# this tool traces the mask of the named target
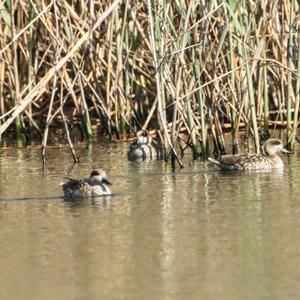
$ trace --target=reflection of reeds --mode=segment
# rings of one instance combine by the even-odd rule
[[[62,119],[70,145],[72,136],[67,125],[79,120],[81,131],[87,140],[92,139],[92,125],[100,122],[101,132],[111,137],[123,138],[141,128],[156,129],[168,152],[181,164],[178,145],[183,141],[191,147],[195,156],[207,157],[212,141],[215,152],[224,153],[224,131],[231,131],[233,152],[237,151],[239,129],[243,125],[253,138],[255,147],[259,152],[261,126],[267,131],[274,123],[286,127],[289,145],[293,149],[298,125],[300,79],[299,6],[297,1],[206,1],[179,0],[175,1],[130,0],[91,1],[88,6],[82,2],[53,1],[38,1],[3,1],[0,10],[1,25],[0,30],[0,137],[11,128],[18,142],[22,133],[30,136],[36,132],[42,135],[43,157],[47,143],[48,133],[58,120]],[[180,132],[185,132],[188,137],[182,137]]]

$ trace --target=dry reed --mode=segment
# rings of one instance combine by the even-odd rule
[[[0,2],[0,135],[2,142],[8,134],[13,133],[18,144],[23,135],[41,137],[43,161],[50,129],[60,126],[64,128],[75,162],[77,158],[72,145],[72,128],[68,124],[79,124],[85,140],[92,140],[92,126],[99,124],[99,131],[110,138],[123,139],[130,136],[142,127],[157,131],[170,155],[182,166],[179,150],[182,141],[192,149],[195,158],[199,156],[206,158],[211,151],[221,154],[225,152],[224,131],[231,132],[233,152],[238,152],[238,130],[244,127],[252,138],[257,152],[260,148],[260,130],[268,131],[270,126],[279,125],[287,129],[287,138],[290,148],[294,147],[298,124],[300,75],[299,1],[247,1],[241,0],[215,1],[199,0],[155,1],[151,0],[79,1],[42,0],[34,1],[15,0]]]

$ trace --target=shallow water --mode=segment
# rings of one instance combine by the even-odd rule
[[[185,168],[173,173],[169,165],[159,161],[138,164],[126,161],[126,143],[108,145],[98,143],[87,149],[78,150],[82,162],[72,168],[72,159],[68,150],[52,150],[47,152],[47,165],[43,169],[39,151],[15,150],[3,153],[0,158],[0,287],[0,299],[215,299],[300,299],[300,184],[300,153],[284,157],[285,168],[284,172],[247,173],[221,172],[213,166],[199,161],[193,162],[190,156],[185,157]],[[63,177],[85,177],[93,167],[104,167],[113,183],[114,196],[73,202],[63,200],[59,185]]]

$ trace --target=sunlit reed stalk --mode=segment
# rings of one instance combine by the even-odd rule
[[[187,97],[186,102],[187,100],[187,116],[190,133],[191,142],[193,155],[194,159],[198,157],[198,155],[196,137],[196,130],[194,120],[194,113],[192,109],[192,97]],[[184,29],[183,29],[186,33],[183,37],[183,41],[181,45],[181,48],[185,48],[188,44],[188,40],[192,38],[191,32],[188,31],[188,27],[191,22],[191,13],[193,6],[193,1],[186,0],[186,7],[187,11],[186,13],[184,25]],[[185,89],[187,92],[189,87],[187,83],[186,76],[182,79]],[[181,62],[183,61],[183,57],[180,58]],[[186,70],[183,74],[187,74]],[[193,54],[191,58],[193,60]],[[193,61],[192,62],[193,65]]]
[[[258,153],[260,152],[260,145],[258,131],[256,115],[256,106],[254,92],[253,81],[252,79],[251,72],[249,64],[245,65],[246,71],[247,90],[247,94],[248,98],[249,106],[251,116],[250,121],[251,121],[254,139],[255,150],[257,154]],[[249,24],[249,19],[247,19],[248,13],[247,15],[245,10],[241,16],[242,23],[245,28],[242,32],[243,35],[247,37],[245,29],[248,28]],[[249,57],[248,50],[244,44],[241,45],[242,51],[243,59],[248,61]]]
[[[166,26],[165,25],[165,15],[158,12],[165,12],[165,0],[159,0],[158,2],[152,0],[153,6],[148,8],[153,9],[155,14],[153,17],[153,24],[151,28],[153,29],[152,46],[153,47],[152,52],[155,56],[154,61],[155,70],[158,80],[157,86],[158,102],[158,108],[159,116],[160,128],[163,132],[164,140],[164,144],[168,145],[168,141],[170,138],[168,132],[167,123],[167,119],[165,107],[166,107],[166,102],[164,88],[165,81],[163,69],[163,63],[161,59],[164,54],[164,49],[165,43],[163,34],[162,29],[163,31],[162,25]],[[153,5],[157,4],[157,8]],[[172,145],[175,141],[171,141]],[[151,12],[149,16],[151,16]],[[151,27],[151,21],[150,24]]]
[[[264,62],[262,73],[262,84],[263,102],[262,107],[263,105],[263,129],[264,131],[268,136],[269,132],[269,93],[268,74],[268,70],[266,65]],[[267,6],[267,2],[265,2],[262,8],[263,13],[262,11],[263,16],[262,25],[264,29],[265,34],[268,22],[267,24],[267,18],[266,20],[267,14],[267,10],[266,12]],[[263,50],[263,56],[265,59],[267,55],[266,50],[266,45],[265,43]]]
[[[79,158],[76,155],[75,151],[71,138],[67,122],[64,112],[62,102],[63,104],[63,95],[64,93],[63,84],[61,81],[60,94],[60,101],[61,103],[60,108],[59,110],[62,117],[66,133],[68,143],[69,143],[70,150],[73,157],[74,163],[78,163],[79,162]],[[44,159],[44,163],[45,165],[45,161]]]
[[[106,98],[106,103],[108,111],[109,116],[110,116],[107,123],[108,130],[108,134],[111,139],[112,135],[112,122],[111,115],[112,117],[111,108],[112,107],[111,100],[111,90],[112,82],[111,84],[112,65],[113,37],[114,24],[112,18],[109,22],[107,33],[108,32],[106,43],[107,42],[108,42],[107,65],[106,76],[105,80]]]
[[[121,101],[120,89],[124,88],[123,87],[122,64],[123,57],[122,54],[123,48],[122,50],[121,31],[121,27],[120,22],[121,22],[119,14],[119,10],[118,9],[114,11],[114,28],[115,34],[116,56],[117,63],[116,68],[116,77],[115,79],[113,89],[114,87],[115,107],[115,116],[116,132],[118,137],[122,132],[122,120],[120,120],[120,116],[123,109],[123,107]]]
[[[81,97],[81,112],[83,120],[83,126],[86,136],[89,141],[92,140],[93,135],[92,131],[92,127],[90,118],[88,106],[87,104],[83,86],[82,83],[80,76],[78,79],[79,81],[79,85]]]
[[[51,97],[48,110],[46,121],[46,123],[43,136],[42,145],[42,152],[41,150],[42,160],[45,165],[46,159],[46,149],[48,137],[50,122],[52,111],[54,99],[56,92],[57,86],[56,88],[57,80],[57,75],[55,74],[53,82],[53,86],[52,90]]]
[[[293,124],[293,130],[290,143],[291,149],[294,149],[298,125],[299,125],[299,114],[300,94],[300,76],[298,75],[296,79],[295,96],[295,106]],[[297,73],[300,74],[300,36],[299,25],[298,25],[296,26],[295,26],[297,33],[298,31],[297,38],[298,45],[297,52]]]
[[[16,10],[14,6],[13,2],[9,5],[11,5],[10,9],[11,13],[11,20],[12,44],[12,60],[14,79],[13,77],[14,85],[14,94],[12,89],[11,94],[11,95],[14,100],[14,104],[16,107],[19,103],[20,85],[19,78],[20,80],[19,73],[18,62],[20,58],[18,57],[17,50],[17,43],[15,40],[16,31],[16,27],[14,15]],[[15,132],[16,142],[18,146],[22,146],[22,134],[21,121],[21,117],[19,114],[15,119]]]
[[[202,139],[201,148],[202,148],[201,155],[204,159],[208,157],[209,153],[208,141],[207,128],[206,117],[205,106],[203,97],[203,93],[201,89],[196,92],[196,96],[197,102],[199,109],[200,120],[201,128],[201,141]],[[194,75],[196,79],[196,87],[200,87],[200,76],[199,61],[194,59],[193,69]]]
[[[27,78],[29,85],[29,89],[28,87],[29,92],[32,88],[33,70],[33,27],[31,26],[29,27],[28,46],[28,65]],[[33,19],[34,15],[34,12],[31,5],[29,5],[28,16],[28,23],[30,24]],[[29,104],[28,108],[28,112],[31,118],[32,118],[32,104]],[[32,134],[33,129],[32,124],[33,123],[29,122],[29,127],[30,139]]]
[[[123,29],[122,34],[124,37],[124,48],[126,56],[124,62],[124,81],[125,89],[124,87],[125,104],[124,113],[129,123],[132,123],[130,108],[130,100],[131,88],[132,88],[131,84],[132,82],[130,76],[130,64],[129,60],[130,44],[130,38],[131,34],[129,31],[128,13],[129,7],[129,0],[126,0],[125,3],[124,14]],[[123,127],[123,132],[126,133],[127,131],[126,127],[124,122]]]
[[[288,146],[291,150],[291,145],[290,141],[292,132],[292,122],[291,124],[292,118],[291,112],[292,102],[292,96],[293,92],[292,81],[292,76],[291,72],[288,72],[287,77],[287,130],[287,136]],[[291,69],[293,64],[293,39],[292,34],[294,33],[292,29],[294,28],[294,0],[291,0],[290,3],[289,10],[290,8],[289,23],[289,30],[287,46],[287,60],[288,68]]]
[[[0,61],[0,115],[3,115],[5,110],[4,105],[4,86],[5,68],[5,63]],[[0,142],[2,142],[2,134],[0,134]],[[2,123],[2,120],[0,120],[0,127]],[[1,29],[0,32],[1,34]]]
[[[232,134],[232,151],[234,154],[238,152],[237,132],[238,130],[238,119],[236,111],[238,109],[237,104],[236,96],[235,81],[235,75],[233,72],[230,77],[230,81],[229,85],[231,86],[232,95],[231,97],[231,101],[232,105],[230,107],[231,118]],[[235,61],[234,54],[233,38],[232,36],[233,24],[229,24],[228,32],[228,36],[229,58],[229,70],[233,70],[234,68],[234,59]]]

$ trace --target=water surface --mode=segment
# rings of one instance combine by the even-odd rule
[[[193,162],[189,154],[185,158],[185,169],[173,172],[168,164],[158,161],[140,164],[126,161],[127,143],[109,145],[98,143],[87,149],[78,149],[81,163],[73,167],[69,151],[56,149],[47,152],[47,165],[43,169],[39,151],[17,150],[3,152],[0,158],[0,280],[0,299],[185,299],[300,299],[300,189],[299,185],[300,153],[284,158],[285,168],[284,172],[247,173],[221,172],[212,165],[199,161]],[[113,183],[114,196],[90,200],[71,202],[63,199],[59,184],[65,176],[74,177],[85,177],[93,167],[104,167]]]

